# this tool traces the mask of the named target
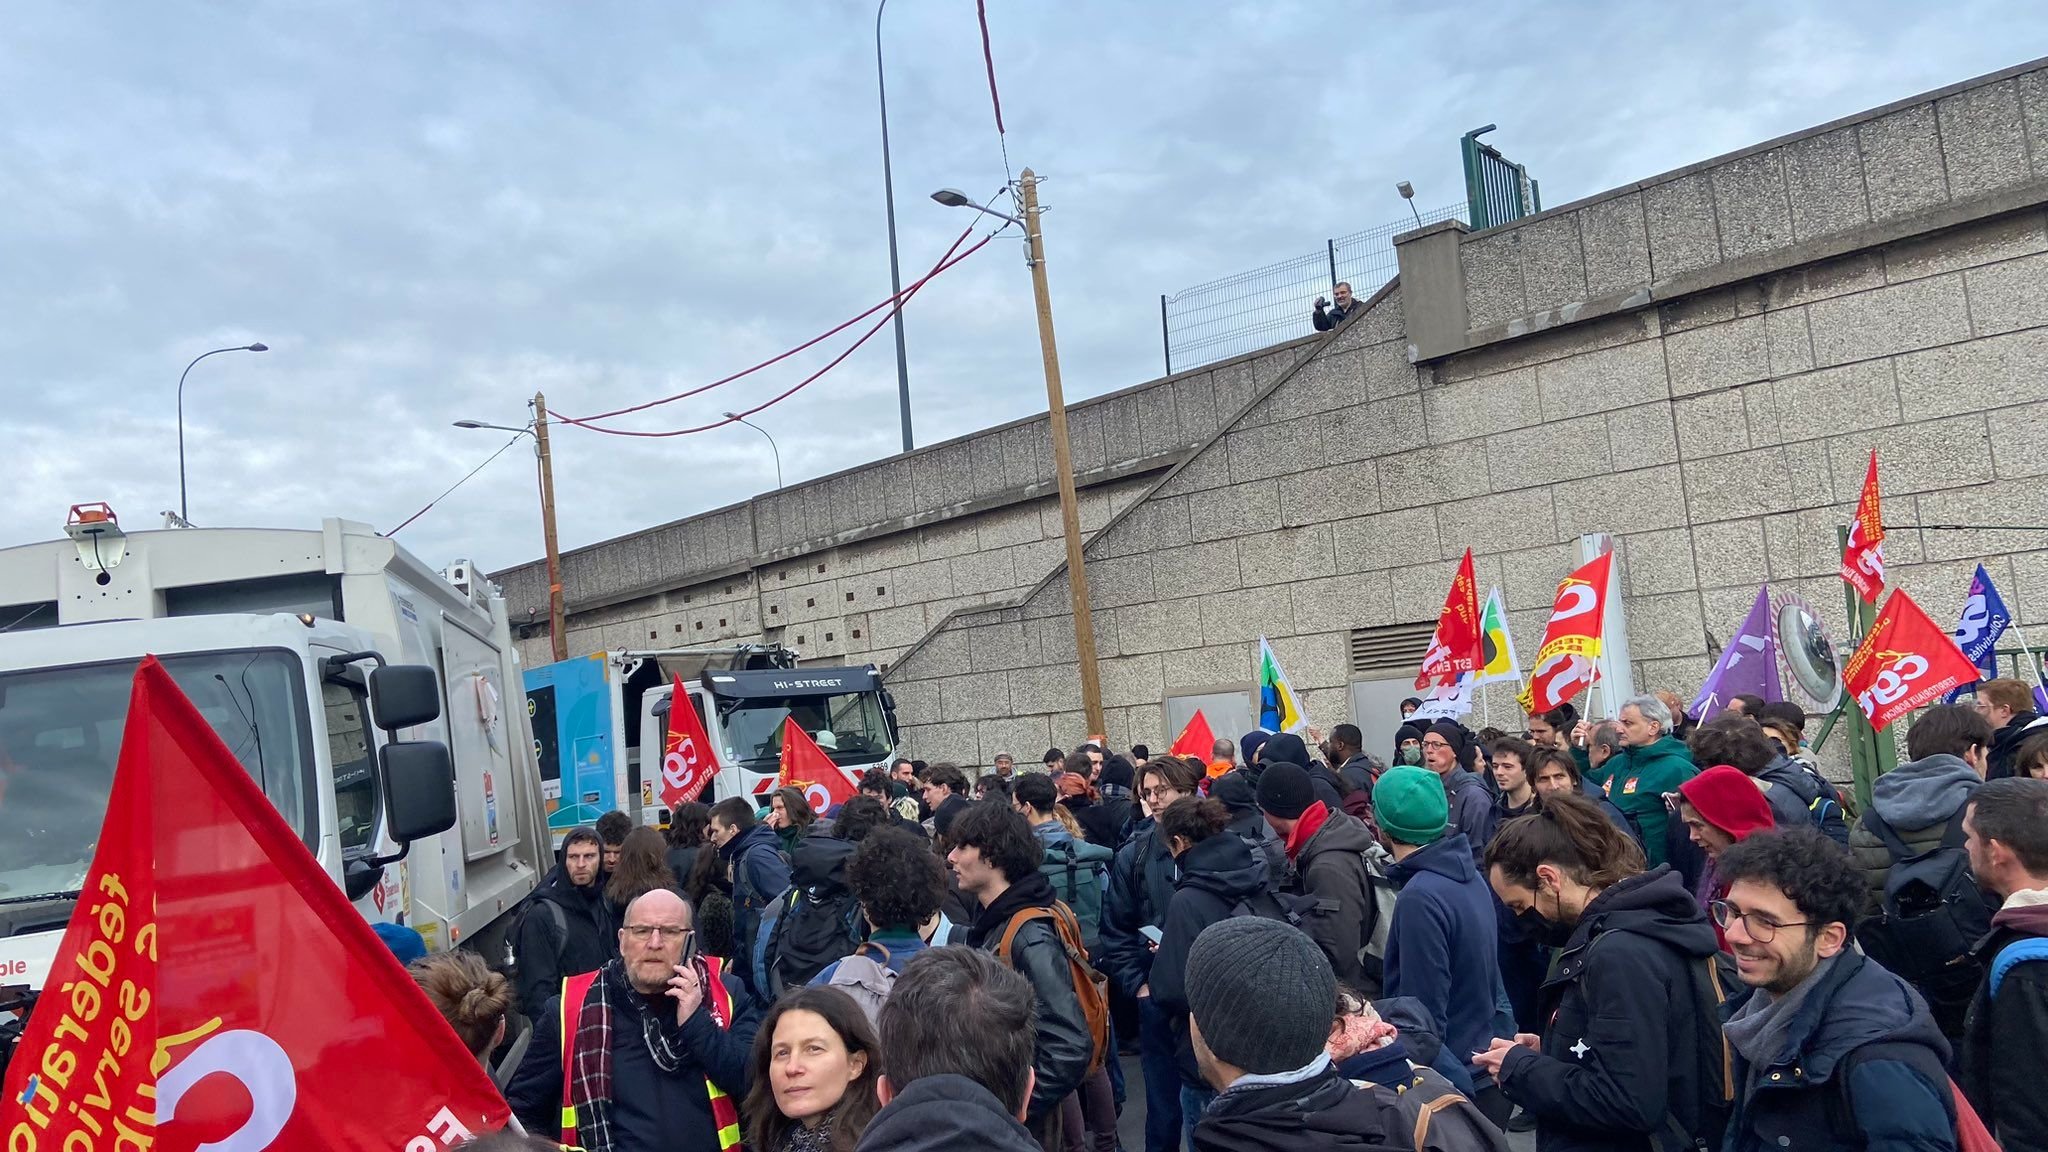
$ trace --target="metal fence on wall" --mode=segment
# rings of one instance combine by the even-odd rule
[[[1313,332],[1312,305],[1317,296],[1329,297],[1337,282],[1348,282],[1358,298],[1368,297],[1394,277],[1398,266],[1391,238],[1419,226],[1412,218],[1329,240],[1325,250],[1228,276],[1160,297],[1162,336],[1168,374],[1244,354]],[[1422,224],[1466,216],[1467,205],[1459,204],[1421,213]]]

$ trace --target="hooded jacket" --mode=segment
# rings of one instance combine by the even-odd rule
[[[1774,1057],[1752,1062],[1739,1047],[1733,1052],[1737,1101],[1728,1126],[1726,1152],[1778,1152],[1785,1148],[1826,1152],[1940,1152],[1954,1148],[1954,1115],[1944,1063],[1949,1049],[1921,998],[1901,979],[1854,950],[1840,953],[1783,1021]],[[1830,1121],[1830,1111],[1854,1127],[1845,1131]]]
[[[1938,754],[1903,764],[1873,782],[1871,806],[1915,854],[1937,847],[1954,816],[1982,783],[1975,770],[1961,758],[1947,754]],[[1865,916],[1875,915],[1881,908],[1886,878],[1893,861],[1879,837],[1859,820],[1849,836],[1849,850],[1866,883]]]
[[[1701,1126],[1701,1103],[1711,1082],[1701,1064],[1703,1048],[1719,1048],[1719,1016],[1714,1006],[1700,1004],[1691,966],[1704,963],[1718,951],[1712,924],[1676,874],[1663,867],[1622,880],[1589,902],[1542,989],[1542,1016],[1549,1021],[1539,1052],[1516,1046],[1504,1058],[1500,1082],[1504,1094],[1536,1116],[1538,1152],[1635,1152],[1651,1148],[1649,1137],[1670,1113],[1690,1131]]]
[[[986,1087],[962,1075],[941,1074],[910,1081],[871,1119],[856,1146],[857,1152],[955,1152],[963,1148],[988,1152],[1038,1152],[1040,1144]]]
[[[765,944],[761,933],[767,910],[778,903],[790,887],[790,870],[774,830],[759,823],[732,838],[718,851],[730,868],[733,884],[735,967],[756,998],[767,999],[765,974],[760,965]]]
[[[1455,768],[1443,778],[1449,805],[1449,827],[1462,834],[1470,850],[1475,863],[1483,862],[1486,845],[1490,842],[1498,820],[1494,794],[1479,774],[1461,767]]]
[[[1040,918],[1023,923],[1014,937],[1008,961],[1033,987],[1036,1008],[1033,1064],[1037,1076],[1029,1101],[1027,1122],[1036,1125],[1083,1082],[1093,1055],[1093,1038],[1081,1006],[1064,945],[1050,919]],[[966,942],[993,954],[997,952],[1011,917],[1031,907],[1049,907],[1056,901],[1051,885],[1042,874],[1034,872],[1016,880],[982,911],[967,934]]]
[[[1129,842],[1117,852],[1111,867],[1100,927],[1101,952],[1095,956],[1096,964],[1127,997],[1134,998],[1147,981],[1155,955],[1139,929],[1161,925],[1174,892],[1175,863],[1152,819],[1141,821]]]
[[[1608,781],[1609,798],[1638,826],[1648,864],[1653,867],[1665,862],[1668,815],[1662,795],[1677,790],[1679,785],[1697,772],[1686,743],[1666,734],[1650,745],[1625,747],[1601,768]]]
[[[1331,810],[1322,824],[1293,852],[1294,876],[1292,892],[1307,899],[1298,902],[1299,928],[1321,947],[1339,982],[1354,988],[1370,988],[1370,977],[1361,958],[1362,946],[1372,937],[1375,908],[1363,854],[1375,842],[1362,822],[1344,812]]]
[[[1401,887],[1395,904],[1385,960],[1385,995],[1415,998],[1430,1012],[1435,1032],[1461,1060],[1488,1047],[1493,1036],[1494,990],[1499,978],[1495,898],[1474,864],[1470,848],[1462,834],[1454,832],[1396,862],[1389,874]]]
[[[1762,783],[1778,824],[1783,827],[1816,826],[1826,835],[1846,846],[1849,832],[1837,789],[1809,765],[1781,753],[1755,778]],[[1829,802],[1823,805],[1824,818],[1814,826],[1813,813],[1815,804],[1824,798]]]
[[[2038,727],[2041,717],[2039,713],[2029,710],[2016,713],[2008,723],[1996,731],[1989,752],[1987,779],[1999,779],[2015,775],[2015,759],[2018,748],[2031,728],[2036,731],[2042,730]]]
[[[1192,1146],[1197,1152],[1325,1152],[1331,1150],[1401,1147],[1400,1136],[1384,1129],[1380,1107],[1370,1091],[1359,1089],[1333,1068],[1301,1081],[1287,1084],[1231,1087],[1215,1099],[1194,1130]]]
[[[1176,1059],[1184,1084],[1198,1088],[1206,1087],[1196,1064],[1188,1026],[1188,1003],[1184,986],[1188,951],[1205,928],[1230,917],[1237,904],[1267,899],[1267,864],[1244,841],[1226,829],[1191,846],[1179,860],[1180,875],[1162,926],[1162,938],[1151,967],[1151,995],[1156,1005],[1168,1013],[1176,1044]]]
[[[1994,1013],[1988,978],[1981,983],[1968,1013],[1960,1055],[1959,1083],[1980,1115],[2009,1152],[2043,1152],[2048,1149],[2048,1095],[2041,1091],[2040,1072],[2048,1062],[2048,960],[2014,964],[2002,977]],[[1994,915],[1992,930],[1975,951],[1988,973],[1995,957],[2010,944],[2032,938],[2048,938],[2048,903],[2008,903]],[[2022,895],[2047,901],[2048,893],[2034,892]]]
[[[563,979],[601,968],[617,948],[617,926],[602,895],[603,879],[601,875],[588,887],[576,887],[559,867],[551,872],[548,882],[537,887],[529,899],[533,902],[520,916],[515,944],[519,1002],[537,1022],[548,999],[559,995]]]

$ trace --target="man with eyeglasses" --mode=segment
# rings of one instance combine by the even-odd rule
[[[563,981],[560,994],[547,1000],[527,1054],[505,1093],[510,1106],[532,1130],[559,1134],[560,1141],[595,1152],[659,1149],[681,1152],[730,1152],[740,1144],[738,1104],[749,1088],[748,1056],[759,1021],[743,986],[717,959],[697,955],[690,906],[671,890],[657,888],[628,904],[619,933],[620,956],[598,971]]]
[[[1711,909],[1734,954],[1740,980],[1754,990],[1723,1029],[1734,1052],[1735,1107],[1725,1147],[1732,1152],[1763,1152],[1767,1149],[1903,1149],[1937,1152],[1956,1148],[1952,1089],[1944,1066],[1949,1049],[1925,1003],[1906,982],[1849,945],[1863,901],[1862,882],[1845,850],[1823,834],[1809,827],[1759,833],[1725,850],[1716,865],[1729,890]]]
[[[1146,762],[1138,771],[1139,794],[1146,814],[1114,858],[1100,924],[1101,948],[1095,962],[1125,996],[1135,1000],[1139,1009],[1139,1045],[1146,1092],[1146,1152],[1173,1152],[1181,1147],[1182,1127],[1175,1040],[1168,1015],[1153,1004],[1149,994],[1149,975],[1158,933],[1175,890],[1176,863],[1164,838],[1156,834],[1156,815],[1177,800],[1196,795],[1201,777],[1189,763],[1174,757],[1163,757]]]

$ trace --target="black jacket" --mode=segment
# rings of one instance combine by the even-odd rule
[[[1542,1016],[1550,1021],[1539,1053],[1520,1047],[1510,1050],[1502,1065],[1501,1086],[1506,1095],[1536,1116],[1538,1152],[1634,1152],[1651,1148],[1648,1137],[1670,1112],[1690,1131],[1701,1126],[1701,1107],[1708,1081],[1699,1061],[1707,1037],[1718,1048],[1719,1015],[1713,1007],[1699,1005],[1690,965],[1703,964],[1718,951],[1717,937],[1702,909],[1675,873],[1662,866],[1609,887],[1590,902],[1542,989]]]
[[[1028,1106],[1027,1123],[1035,1126],[1083,1082],[1093,1056],[1093,1038],[1081,1007],[1065,948],[1050,920],[1040,917],[1024,924],[1015,936],[1008,962],[1033,986],[1036,1010],[1033,1066],[1037,1077]],[[1056,902],[1051,884],[1041,873],[1034,872],[1018,880],[981,911],[968,934],[967,943],[993,953],[997,951],[1010,918],[1030,907],[1050,907]]]
[[[1362,306],[1362,302],[1354,297],[1350,306],[1330,305],[1318,305],[1313,311],[1312,322],[1316,332],[1328,331],[1332,329]]]
[[[1132,809],[1130,800],[1118,797],[1089,802],[1079,797],[1072,797],[1063,801],[1083,830],[1084,838],[1089,842],[1115,852],[1128,837]]]
[[[920,1078],[901,1088],[892,1100],[870,1120],[856,1147],[857,1152],[957,1152],[966,1148],[981,1152],[1039,1152],[1040,1146],[1025,1127],[1009,1114],[989,1089],[963,1076],[943,1074]]]
[[[1292,892],[1307,899],[1298,903],[1299,928],[1322,948],[1340,982],[1361,990],[1371,988],[1374,978],[1364,967],[1360,948],[1371,937],[1375,910],[1363,854],[1374,842],[1364,823],[1340,810],[1331,810],[1324,824],[1301,846],[1294,859],[1295,873]]]
[[[1999,779],[2015,775],[2014,759],[2028,727],[2040,719],[2040,714],[2033,711],[2023,711],[2014,714],[2012,719],[1995,733],[1989,755],[1989,764],[1986,779]],[[2048,731],[2048,726],[2034,731]]]
[[[1356,1087],[1333,1069],[1298,1083],[1227,1090],[1216,1098],[1194,1129],[1192,1147],[1198,1152],[1323,1152],[1329,1150],[1405,1147],[1405,1134],[1389,1133],[1383,1126],[1381,1109],[1371,1092]]]
[[[1101,955],[1095,957],[1096,964],[1126,996],[1134,998],[1147,982],[1155,954],[1140,929],[1145,926],[1161,927],[1174,892],[1175,863],[1162,838],[1156,835],[1156,824],[1148,819],[1140,824],[1129,842],[1117,852],[1111,870],[1100,923]]]
[[[1905,981],[1855,951],[1843,952],[1793,1013],[1778,1057],[1755,1067],[1737,1050],[1733,1056],[1738,1099],[1727,1129],[1726,1152],[1778,1152],[1783,1148],[1829,1152],[1953,1152],[1954,1112],[1945,1061],[1949,1050],[1924,1003]]]
[[[1242,902],[1266,901],[1277,915],[1278,905],[1268,894],[1266,861],[1239,837],[1225,830],[1190,847],[1179,861],[1180,876],[1162,927],[1162,939],[1151,965],[1151,998],[1168,1015],[1176,1041],[1176,1056],[1183,1082],[1194,1087],[1206,1087],[1196,1063],[1187,1023],[1188,1004],[1184,988],[1188,951],[1204,928],[1230,917],[1233,908]]]
[[[559,995],[563,979],[601,968],[617,948],[617,926],[602,895],[602,877],[589,888],[576,888],[558,869],[529,897],[534,903],[521,914],[514,945],[517,968],[517,991],[519,1002],[533,1019],[540,1021],[542,1008],[550,998]]]
[[[2048,1064],[2048,960],[2016,963],[2003,976],[1993,1013],[1988,976],[1993,960],[2007,945],[2030,938],[2048,938],[2048,904],[2005,908],[1994,916],[1993,929],[1975,951],[1988,972],[1968,1012],[1961,1052],[1959,1082],[1981,1117],[2010,1152],[2048,1152],[2048,1094],[2041,1091],[2041,1069]]]
[[[1779,827],[1814,826],[1813,811],[1815,803],[1824,797],[1831,802],[1823,807],[1824,817],[1818,828],[1846,848],[1849,832],[1838,790],[1810,767],[1784,754],[1780,754],[1755,777],[1762,785]]]
[[[664,1072],[655,1064],[632,1007],[620,998],[638,996],[625,982],[622,968],[614,963],[601,979],[614,999],[612,1119],[615,1147],[653,1152],[715,1152],[718,1144],[705,1085],[706,1076],[737,1100],[746,1097],[750,1078],[749,1054],[760,1021],[740,982],[728,973],[725,981],[736,1011],[730,1029],[719,1030],[708,1007],[701,1007],[679,1028],[675,1026],[675,1004],[665,995],[650,999],[650,1010],[671,1045],[692,1055],[676,1072]],[[529,1130],[553,1136],[560,1131],[561,1093],[564,1077],[561,1043],[561,1001],[558,994],[545,1002],[523,1061],[505,1091],[505,1099]]]
[[[1344,761],[1336,770],[1348,789],[1370,791],[1383,767],[1377,759],[1360,752]]]

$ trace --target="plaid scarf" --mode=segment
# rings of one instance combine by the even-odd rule
[[[615,1026],[633,1027],[637,1023],[651,1057],[659,1069],[671,1073],[681,1068],[686,1056],[670,1043],[656,1014],[649,1008],[645,998],[628,984],[621,960],[609,960],[594,983],[578,1017],[571,1066],[571,1105],[577,1109],[578,1127],[585,1152],[617,1152],[611,1129],[612,1075],[612,1035]],[[623,1005],[630,1014],[626,1022],[615,1021],[615,1014]],[[705,973],[700,961],[700,977]]]

